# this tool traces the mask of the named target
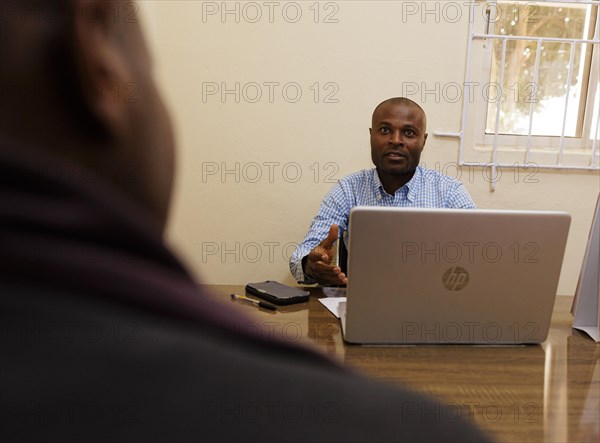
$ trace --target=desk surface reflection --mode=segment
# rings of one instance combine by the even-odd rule
[[[398,383],[439,398],[439,408],[434,411],[408,408],[400,414],[444,415],[448,419],[461,416],[488,430],[497,441],[504,442],[600,442],[600,346],[584,334],[571,328],[572,318],[570,311],[572,297],[557,296],[548,339],[541,345],[492,347],[460,345],[431,346],[365,347],[343,343],[339,321],[317,301],[324,294],[320,288],[310,288],[311,296],[308,303],[278,308],[276,313],[239,304],[240,309],[267,327],[270,333],[292,340],[307,340],[325,352],[370,376],[394,383]],[[243,293],[243,286],[214,285],[205,287],[213,296],[226,302],[232,292]]]

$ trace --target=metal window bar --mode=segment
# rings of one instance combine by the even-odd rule
[[[596,5],[597,9],[596,25],[593,39],[575,39],[544,37],[512,36],[493,34],[477,34],[473,32],[475,14],[476,0],[469,0],[469,8],[470,12],[465,79],[465,84],[471,84],[472,45],[474,40],[481,39],[502,39],[502,58],[499,84],[503,84],[507,41],[518,40],[536,41],[536,60],[534,70],[534,84],[538,82],[541,47],[544,42],[570,43],[570,55],[563,121],[557,160],[555,164],[540,164],[534,165],[540,169],[585,170],[600,170],[599,166],[596,161],[600,123],[600,114],[596,123],[596,129],[593,139],[589,166],[567,165],[563,164],[564,143],[569,99],[574,62],[575,48],[577,44],[583,44],[600,45],[600,5],[598,0],[560,0],[559,3],[570,3]],[[435,136],[459,138],[459,165],[473,167],[491,167],[491,190],[494,191],[496,186],[498,168],[514,168],[514,163],[497,163],[499,118],[503,97],[498,100],[491,159],[491,163],[471,162],[464,161],[464,136],[465,126],[468,120],[468,105],[471,101],[471,92],[468,87],[463,100],[462,119],[460,132],[432,131]],[[531,151],[533,112],[533,101],[529,111],[529,124],[525,157],[525,164],[529,163]],[[491,4],[495,5],[497,0],[490,0]]]
[[[590,166],[598,168],[600,168],[600,165],[596,164],[597,153],[598,151],[598,140],[600,136],[600,122],[598,122],[596,126],[596,130],[593,142],[592,149],[590,164]]]
[[[529,118],[528,133],[526,150],[525,159],[526,164],[530,162],[531,148],[532,134],[533,122],[534,100],[531,100],[529,112]],[[539,38],[536,43],[536,62],[534,68],[534,75],[533,84],[536,85],[539,79],[539,63],[541,56],[542,42]]]

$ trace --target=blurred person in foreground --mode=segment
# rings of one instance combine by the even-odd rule
[[[170,120],[152,79],[152,63],[138,23],[115,19],[115,6],[122,11],[132,2],[70,1],[18,2],[3,16],[0,31],[0,335],[1,441],[124,442],[243,441],[486,441],[484,434],[464,421],[431,412],[441,407],[435,400],[359,376],[315,351],[260,331],[253,321],[207,297],[162,240],[169,209],[174,166],[174,144]],[[36,17],[18,11],[44,8]]]

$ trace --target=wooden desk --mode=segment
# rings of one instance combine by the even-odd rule
[[[443,415],[450,420],[460,415],[488,430],[498,442],[561,442],[600,441],[600,346],[583,334],[571,328],[572,320],[570,312],[572,297],[560,296],[556,300],[549,337],[542,345],[495,347],[449,346],[365,347],[343,343],[339,321],[324,308],[318,300],[323,294],[319,288],[310,288],[311,297],[308,303],[279,308],[275,313],[238,302],[232,302],[241,310],[266,325],[271,333],[293,340],[309,340],[324,352],[343,360],[346,365],[359,369],[367,375],[394,383],[400,383],[441,399],[439,410],[424,413]],[[227,301],[232,292],[243,294],[243,286],[205,286],[215,297]]]

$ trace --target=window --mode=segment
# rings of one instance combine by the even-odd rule
[[[599,169],[599,120],[600,116],[599,59],[599,0],[527,1],[487,1],[470,0],[470,39],[468,49],[466,83],[480,86],[483,92],[467,94],[464,101],[460,159],[462,163],[477,166],[511,167],[516,163],[523,164],[534,163],[541,168]]]
[[[504,59],[504,72],[501,72],[503,40],[496,39],[490,46],[492,52],[490,82],[500,83],[500,77],[503,76],[501,87],[511,96],[501,103],[498,131],[503,134],[528,135],[530,121],[533,136],[561,136],[563,132],[568,137],[583,137],[585,116],[589,116],[593,125],[593,109],[586,110],[587,93],[597,90],[597,82],[590,84],[593,47],[591,43],[574,44],[575,40],[584,41],[593,39],[597,7],[583,4],[521,4],[501,0],[497,5],[503,12],[493,24],[494,34],[534,38],[526,40],[506,40]],[[494,134],[498,107],[489,102],[487,111],[486,134]],[[573,41],[542,41],[535,38],[553,38]]]

